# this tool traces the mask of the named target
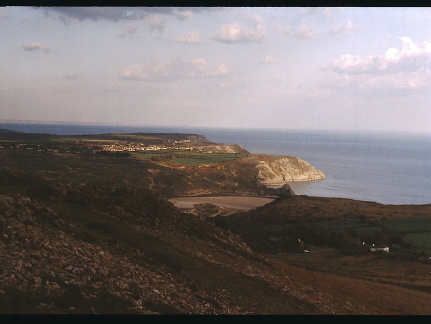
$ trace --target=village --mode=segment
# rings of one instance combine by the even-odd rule
[[[133,142],[127,143],[118,142],[110,144],[103,144],[103,151],[116,152],[126,152],[147,151],[170,150],[186,150],[191,151],[196,148],[186,144],[193,142],[189,139],[184,140],[166,141],[166,144],[152,145],[145,143],[137,143]]]
[[[178,150],[195,151],[201,153],[212,153],[212,150],[206,150],[201,146],[197,147],[193,146],[194,141],[190,139],[185,139],[183,140],[168,140],[160,143],[154,144],[139,142],[130,142],[118,141],[111,143],[100,145],[91,144],[89,143],[70,146],[71,145],[62,145],[58,143],[55,145],[22,143],[0,143],[0,149],[21,149],[59,153],[90,153],[113,152],[138,152],[168,150]]]

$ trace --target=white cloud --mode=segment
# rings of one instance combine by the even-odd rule
[[[396,73],[402,71],[410,72],[419,70],[431,61],[431,43],[426,42],[420,47],[413,43],[409,37],[401,37],[402,44],[402,48],[390,48],[382,55],[378,55],[358,56],[349,54],[345,54],[333,60],[326,68],[339,73],[358,74],[362,73],[375,74],[381,74]]]
[[[270,63],[275,62],[275,60],[273,56],[269,55],[268,55],[264,57],[263,60],[264,62],[268,62]]]
[[[314,32],[314,26],[312,25],[303,25],[296,27],[289,25],[282,26],[280,25],[276,25],[275,28],[277,35],[281,37],[284,36],[293,37],[301,39],[311,39],[316,38],[316,36]]]
[[[244,42],[262,42],[266,40],[267,34],[265,23],[263,19],[257,15],[250,15],[249,18],[253,24],[253,28],[247,28],[242,26],[235,22],[228,24],[222,25],[219,31],[214,37],[215,40],[227,43]]]
[[[187,33],[179,36],[175,39],[176,42],[183,43],[188,43],[195,44],[202,43],[202,41],[198,32],[194,31],[191,31]]]
[[[376,55],[358,56],[349,54],[345,54],[335,59],[323,69],[333,71],[340,75],[339,84],[345,86],[353,86],[359,89],[371,88],[404,89],[418,89],[431,84],[431,69],[428,67],[431,62],[431,43],[425,42],[419,47],[407,37],[401,37],[402,46],[399,48],[390,48],[382,55]]]
[[[38,42],[34,42],[32,43],[23,45],[22,48],[27,51],[31,51],[42,50],[46,52],[48,52],[50,51],[50,47],[46,46],[44,46],[40,43]]]
[[[250,20],[256,25],[254,26],[264,25],[265,23],[264,19],[259,16],[260,15],[255,14],[251,14],[248,16],[249,20]]]
[[[220,64],[215,67],[210,66],[203,58],[200,58],[189,61],[184,61],[178,58],[172,60],[162,64],[148,65],[137,64],[133,66],[124,68],[122,69],[121,74],[122,78],[128,80],[167,81],[185,79],[194,79],[203,78],[222,77],[227,76],[230,72],[228,68],[225,64]]]
[[[381,63],[381,59],[380,57],[368,55],[364,57],[348,54],[344,54],[339,57],[333,60],[327,67],[332,70],[336,72],[343,73],[367,73],[377,69],[378,70]]]
[[[311,39],[315,38],[314,30],[314,26],[312,25],[303,25],[298,27],[294,36],[298,38],[305,39]]]
[[[353,23],[349,20],[346,24],[341,24],[336,26],[330,30],[330,32],[332,35],[336,35],[337,34],[349,32],[353,27]]]
[[[391,48],[386,51],[383,58],[386,66],[393,64],[417,63],[421,64],[424,63],[424,60],[428,61],[431,57],[431,43],[427,42],[423,42],[422,47],[418,47],[410,38],[406,37],[401,37],[400,39],[403,43],[400,49],[395,48]]]

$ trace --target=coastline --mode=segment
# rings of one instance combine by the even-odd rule
[[[431,183],[429,174],[422,171],[431,168],[431,134],[421,132],[365,132],[340,130],[280,129],[236,129],[197,127],[130,126],[82,125],[35,124],[11,123],[6,124],[3,119],[3,127],[10,130],[34,133],[47,133],[59,135],[86,134],[95,134],[115,132],[142,132],[191,133],[204,134],[210,141],[218,143],[239,143],[252,154],[267,154],[277,156],[297,156],[324,172],[326,180],[288,182],[295,194],[319,197],[336,197],[367,201],[375,201],[379,203],[401,205],[408,204],[419,205],[431,203]]]

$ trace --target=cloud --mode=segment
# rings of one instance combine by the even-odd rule
[[[380,70],[382,59],[381,57],[369,55],[363,57],[349,54],[344,54],[339,57],[335,59],[327,66],[330,70],[341,73],[347,73],[351,74],[362,73],[368,73]]]
[[[57,15],[61,20],[72,19],[81,21],[88,20],[96,21],[101,20],[119,21],[124,20],[140,20],[146,18],[149,14],[160,13],[172,14],[175,8],[163,7],[50,7],[48,8],[42,8],[48,15],[52,14]]]
[[[304,39],[311,39],[315,38],[314,30],[314,26],[312,25],[302,25],[304,26],[299,26],[296,30],[295,34],[293,35],[297,38]]]
[[[312,39],[316,38],[314,31],[314,26],[312,25],[303,25],[295,27],[291,25],[286,25],[284,26],[278,25],[275,26],[276,33],[278,36],[283,37],[283,36],[294,37],[300,39]]]
[[[336,26],[330,30],[330,32],[332,35],[336,35],[337,34],[349,32],[353,27],[353,23],[349,20],[346,24],[341,24]]]
[[[262,18],[257,15],[250,15],[248,19],[252,22],[253,26],[252,28],[247,28],[242,26],[235,22],[228,24],[222,25],[220,29],[214,37],[214,39],[218,41],[227,43],[246,42],[261,42],[265,41],[267,36],[267,32],[265,24]]]
[[[358,74],[364,73],[369,74],[384,74],[402,72],[402,71],[409,72],[418,70],[429,64],[431,57],[431,43],[427,42],[423,43],[422,47],[418,47],[409,37],[400,37],[402,44],[401,48],[390,48],[382,55],[376,55],[358,56],[349,54],[345,54],[335,59],[325,67],[328,69],[339,73]]]
[[[167,18],[163,16],[157,15],[153,15],[151,16],[150,16],[145,19],[145,23],[149,26],[152,32],[156,31],[156,30],[163,34],[164,31],[166,26],[166,22]]]
[[[43,9],[48,16],[56,16],[64,22],[68,22],[71,20],[83,21],[88,20],[92,21],[105,20],[117,22],[119,21],[142,20],[150,15],[157,14],[161,14],[171,16],[183,20],[191,17],[193,11],[194,12],[220,10],[219,8],[191,7],[187,7],[187,11],[182,8],[157,6],[151,7],[60,7],[33,7],[33,9]]]
[[[176,42],[183,43],[195,44],[202,43],[202,41],[198,32],[194,31],[191,31],[187,33],[177,37],[175,40]]]
[[[38,42],[34,42],[32,43],[23,45],[22,48],[26,51],[33,51],[42,50],[46,52],[47,54],[50,50],[50,47],[46,46],[44,46],[40,43]]]
[[[122,78],[126,80],[136,80],[159,81],[166,81],[186,79],[194,79],[218,77],[222,77],[227,76],[230,72],[228,68],[225,64],[220,64],[216,67],[212,67],[202,58],[196,59],[189,61],[184,61],[178,58],[174,59],[162,64],[148,65],[137,64],[133,66],[123,68],[121,72]]]
[[[180,11],[179,13],[178,11],[178,15],[177,13],[179,19],[181,20],[185,20],[191,18],[193,15],[194,14],[190,11]]]
[[[130,38],[134,36],[134,35],[138,29],[138,27],[136,25],[132,24],[126,26],[126,31],[118,36],[120,38],[124,38],[128,37]]]
[[[372,88],[417,89],[429,84],[431,80],[431,71],[430,67],[431,59],[431,43],[425,42],[421,46],[417,46],[409,37],[401,37],[402,46],[399,48],[390,48],[382,55],[376,55],[358,56],[349,54],[345,54],[335,59],[330,63],[324,66],[323,70],[328,70],[338,73],[342,78],[341,82],[347,85],[355,85],[359,88]]]
[[[275,62],[275,59],[272,57],[274,56],[268,55],[264,57],[263,60],[265,62],[267,62],[271,63]]]

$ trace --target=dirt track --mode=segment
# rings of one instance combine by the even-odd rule
[[[264,205],[273,201],[275,199],[261,197],[239,196],[208,196],[203,197],[181,197],[173,198],[169,199],[175,206],[181,209],[192,209],[194,204],[210,203],[219,206],[228,208],[243,209],[250,209]]]

